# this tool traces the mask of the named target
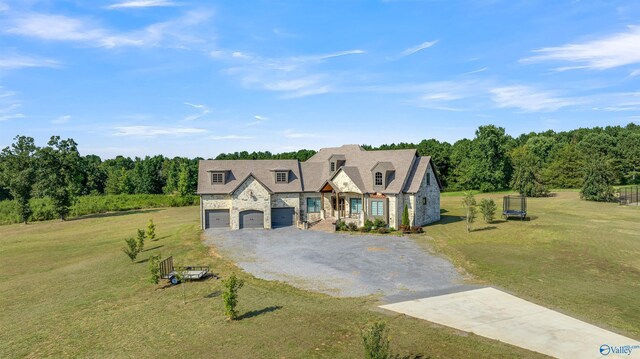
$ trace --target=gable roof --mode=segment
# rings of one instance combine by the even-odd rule
[[[352,166],[343,166],[332,176],[328,182],[335,188],[334,181],[338,174],[342,172],[349,177],[355,186],[359,189],[361,193],[365,193],[365,187],[357,168]]]
[[[273,193],[283,193],[300,192],[303,190],[299,162],[296,160],[199,160],[199,167],[197,194],[227,194],[231,193],[243,182],[251,175],[266,188]],[[226,180],[225,184],[212,184],[209,172],[214,172],[217,171],[227,171]],[[288,183],[276,183],[273,170],[282,171],[290,171]]]
[[[408,193],[417,193],[423,180],[429,165],[430,164],[439,187],[442,191],[442,185],[436,171],[430,156],[424,156],[419,158],[416,164],[407,178],[407,182],[403,192]]]

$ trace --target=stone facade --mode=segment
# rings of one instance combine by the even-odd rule
[[[429,164],[427,172],[420,185],[418,193],[415,194],[415,200],[414,201],[416,210],[413,216],[410,209],[410,218],[415,219],[415,225],[423,226],[440,220],[440,189],[437,183],[437,180],[433,172],[433,168]]]
[[[246,210],[258,210],[263,212],[264,218],[264,228],[271,229],[271,196],[268,190],[259,182],[252,177],[250,177],[241,184],[231,196],[230,219],[230,225],[232,229],[239,229],[240,225],[239,220],[239,213]]]
[[[299,193],[281,193],[277,194],[271,194],[271,208],[277,208],[290,207],[294,208],[295,218],[295,222],[298,226],[301,221],[300,218],[300,197],[301,197]]]

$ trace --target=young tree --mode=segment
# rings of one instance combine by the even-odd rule
[[[157,285],[159,282],[161,278],[160,267],[159,268],[160,260],[160,255],[158,254],[156,255],[152,255],[149,259],[149,263],[148,267],[150,272],[150,282]]]
[[[177,188],[178,195],[183,198],[188,196],[190,194],[189,187],[189,169],[187,163],[182,163],[179,170]]]
[[[463,206],[467,209],[466,214],[466,224],[467,232],[471,232],[473,223],[475,219],[477,214],[476,205],[476,201],[474,195],[470,192],[466,192],[464,196],[463,202]]]
[[[491,223],[494,219],[497,208],[497,207],[493,199],[490,199],[484,198],[480,201],[479,208],[480,212],[483,216],[485,223]]]
[[[156,235],[155,231],[156,227],[152,219],[149,219],[149,220],[146,231],[146,237],[153,241],[155,241]]]
[[[137,232],[137,239],[136,237],[137,242],[137,246],[138,252],[142,252],[142,251],[144,247],[145,235],[146,237],[145,230],[143,229],[138,229]]]
[[[614,190],[612,186],[611,173],[611,168],[608,162],[604,158],[597,156],[590,161],[589,161],[585,169],[585,175],[581,192],[581,198],[587,200],[605,202],[613,200],[614,196]]]
[[[514,171],[511,183],[513,189],[523,195],[529,197],[540,197],[548,195],[548,191],[542,182],[540,167],[542,162],[533,155],[525,145],[517,148],[511,152],[511,156],[514,168]]]
[[[138,249],[136,240],[133,238],[129,238],[125,239],[127,246],[128,247],[123,247],[122,250],[130,259],[132,263],[136,258],[139,252]]]
[[[29,202],[32,196],[33,187],[36,181],[36,165],[34,157],[38,149],[35,145],[33,138],[24,136],[18,136],[14,138],[15,142],[9,147],[4,148],[0,154],[0,184],[4,187],[8,188],[10,194],[16,200],[21,221],[26,224],[32,212]]]
[[[223,281],[225,288],[223,295],[223,299],[225,307],[225,314],[229,320],[233,320],[237,319],[238,314],[236,309],[238,302],[238,293],[239,289],[243,287],[244,281],[237,278],[235,274],[232,274],[228,279]]]
[[[82,178],[80,170],[81,166],[81,158],[77,149],[77,145],[73,139],[61,140],[59,136],[52,136],[47,147],[42,148],[38,153],[38,158],[41,170],[39,176],[40,181],[38,185],[42,189],[42,193],[51,198],[55,212],[61,220],[65,220],[76,195],[80,192]]]
[[[390,346],[390,342],[388,338],[388,331],[385,322],[376,322],[361,333],[365,352],[365,359],[387,359],[391,358]]]
[[[403,212],[402,221],[402,225],[406,228],[408,228],[410,224],[409,215],[408,206],[409,205],[405,204]]]

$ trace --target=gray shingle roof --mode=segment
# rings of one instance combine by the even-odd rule
[[[199,164],[198,194],[222,194],[231,193],[251,174],[273,193],[316,192],[338,172],[330,173],[329,160],[334,154],[344,156],[345,163],[342,169],[364,193],[374,193],[372,168],[377,167],[395,171],[383,193],[417,192],[428,165],[431,161],[430,157],[417,157],[415,149],[400,150],[366,151],[358,145],[346,145],[339,147],[322,149],[305,162],[300,163],[295,160],[201,160]],[[212,185],[209,172],[214,170],[221,171],[227,171],[227,182],[222,185]],[[283,184],[275,183],[274,170],[290,170],[289,183]]]

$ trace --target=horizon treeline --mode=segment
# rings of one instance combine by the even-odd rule
[[[419,155],[432,157],[445,191],[478,190],[485,192],[513,188],[514,175],[526,167],[526,173],[548,188],[579,188],[582,184],[586,169],[595,164],[602,167],[608,181],[616,185],[635,184],[640,183],[640,126],[632,123],[625,126],[613,126],[575,129],[570,131],[556,132],[551,130],[537,133],[533,132],[514,137],[507,135],[504,128],[492,125],[480,126],[472,139],[462,139],[452,144],[434,139],[425,139],[417,143],[394,143],[377,146],[363,145],[366,150],[416,149]],[[21,150],[14,148],[20,137],[31,145],[29,150],[19,155],[29,157],[23,161],[33,167],[33,171],[25,172],[25,176],[34,176],[41,180],[55,178],[45,171],[63,171],[68,174],[66,184],[74,195],[127,194],[168,194],[193,195],[196,191],[199,158],[175,157],[171,158],[161,155],[131,158],[123,156],[103,160],[97,155],[80,156],[72,138],[62,142],[70,145],[62,151],[53,151],[54,146],[37,147],[31,137],[18,136],[15,143],[2,151],[0,167],[0,200],[13,198],[9,189],[10,174],[11,168],[8,164],[13,153]],[[262,152],[249,152],[221,153],[214,159],[223,160],[250,159],[294,159],[305,161],[317,152],[313,150],[303,149],[297,151],[280,153]],[[37,180],[33,188],[33,198],[46,197],[48,185]]]

